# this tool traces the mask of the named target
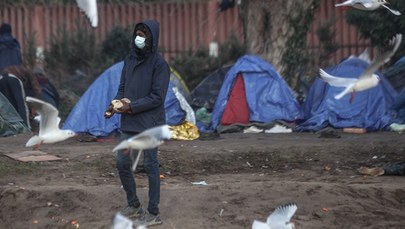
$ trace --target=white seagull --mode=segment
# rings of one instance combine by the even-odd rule
[[[390,4],[385,0],[348,0],[344,2],[339,4],[335,4],[335,7],[346,6],[350,6],[357,9],[368,11],[372,11],[377,9],[381,7],[383,7],[385,8],[395,15],[397,15],[398,16],[402,14],[399,11],[391,9],[387,6],[386,5],[386,4]]]
[[[323,80],[332,86],[339,87],[346,87],[342,92],[335,96],[335,99],[341,99],[345,95],[351,93],[350,103],[353,101],[355,92],[363,91],[374,87],[378,85],[380,78],[375,72],[383,65],[388,62],[395,53],[399,47],[401,43],[402,39],[402,34],[397,34],[390,42],[390,46],[393,46],[393,49],[388,51],[377,57],[361,75],[357,78],[346,78],[333,76],[329,74],[322,69],[320,69],[320,76],[322,80]]]
[[[137,165],[141,154],[143,150],[152,149],[157,147],[162,144],[166,140],[171,139],[172,135],[168,125],[163,125],[151,128],[144,131],[135,136],[123,141],[116,146],[113,150],[113,152],[124,149],[130,149],[129,154],[130,152],[131,159],[133,159],[132,149],[138,150],[138,153],[134,163],[133,162],[132,170],[135,171]]]
[[[116,214],[113,220],[113,224],[111,227],[111,229],[133,229],[133,221],[119,213],[116,213]],[[135,228],[138,229],[146,229],[146,226],[139,226]]]
[[[293,203],[287,203],[289,204],[282,205],[276,208],[274,212],[268,216],[267,221],[265,222],[254,220],[252,225],[252,229],[294,229],[295,227],[294,223],[290,221],[290,220],[295,213],[297,209],[297,205]]]
[[[88,18],[92,27],[96,28],[98,25],[98,17],[97,0],[76,0],[77,4],[81,11],[85,13],[85,14]]]
[[[74,136],[76,136],[74,132],[70,130],[63,130],[59,129],[60,118],[58,115],[59,113],[57,109],[52,105],[39,99],[27,96],[26,100],[29,105],[34,108],[37,113],[39,113],[39,131],[38,135],[31,137],[26,144],[26,147],[30,147],[34,146],[34,149],[38,149],[41,144],[46,143],[54,143],[62,141]]]

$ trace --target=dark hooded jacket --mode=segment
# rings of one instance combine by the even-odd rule
[[[19,42],[14,38],[12,37],[11,33],[5,32],[1,34],[0,35],[0,69],[1,69],[7,66],[14,65],[18,65],[22,64],[22,62],[21,51]]]
[[[159,23],[155,20],[147,20],[142,23],[136,24],[135,29],[140,24],[145,24],[150,31],[152,41],[143,49],[147,49],[147,52],[141,54],[140,50],[135,46],[134,41],[136,34],[136,30],[134,29],[130,51],[124,61],[124,65],[121,76],[118,92],[115,99],[127,98],[131,101],[130,106],[133,113],[127,114],[122,114],[121,121],[121,131],[138,133],[155,126],[165,124],[165,117],[164,102],[168,88],[170,77],[170,70],[169,66],[162,56],[158,52],[159,30]]]

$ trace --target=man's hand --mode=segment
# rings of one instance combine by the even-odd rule
[[[114,108],[113,110],[113,106],[111,103],[104,113],[104,117],[107,119],[111,118],[115,113]]]
[[[132,113],[131,106],[130,108],[130,103],[129,103],[126,101],[121,100],[122,102],[122,106],[116,109],[121,113]]]

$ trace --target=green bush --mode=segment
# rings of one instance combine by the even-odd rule
[[[113,29],[106,37],[102,45],[102,54],[106,62],[109,63],[113,64],[123,60],[128,52],[131,41],[132,35],[133,26],[130,26],[126,28],[123,28],[119,26]]]

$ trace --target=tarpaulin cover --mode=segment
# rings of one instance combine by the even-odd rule
[[[69,114],[64,124],[63,129],[69,129],[74,131],[77,133],[88,133],[94,136],[107,136],[111,133],[119,129],[121,115],[114,115],[109,119],[104,119],[104,113],[111,101],[116,95],[118,89],[121,73],[123,66],[123,62],[119,62],[109,68],[96,79],[85,92]],[[174,84],[171,79],[165,102],[166,120],[168,125],[179,125],[185,120],[186,112],[182,110],[179,102],[173,91]]]
[[[383,73],[384,77],[388,80],[397,92],[399,92],[404,88],[405,84],[405,57],[402,57],[391,66]]]
[[[369,131],[374,131],[383,129],[390,125],[393,116],[393,104],[397,93],[387,80],[383,77],[381,73],[377,72],[381,79],[380,83],[376,87],[363,91],[355,93],[352,103],[348,102],[351,94],[346,95],[342,98],[338,100],[333,97],[345,88],[331,86],[319,78],[315,80],[310,89],[306,100],[303,105],[303,108],[306,121],[300,124],[298,129],[302,131],[317,131],[329,125],[336,128],[347,128],[352,127],[365,128]],[[340,77],[353,78],[358,78],[363,71],[370,65],[366,62],[357,58],[350,58],[337,65],[326,70],[329,74]]]
[[[238,59],[238,60],[228,72],[223,83],[212,113],[210,130],[215,130],[220,123],[221,118],[226,107],[230,92],[232,89],[238,72],[242,74],[245,87],[246,98],[250,114],[250,122],[271,122],[276,120],[293,121],[303,118],[303,114],[300,106],[294,96],[292,91],[284,80],[276,71],[272,65],[259,57],[251,55],[246,55]]]
[[[5,137],[19,134],[20,133],[30,132],[29,128],[25,125],[24,121],[5,96],[0,92],[0,137]]]

